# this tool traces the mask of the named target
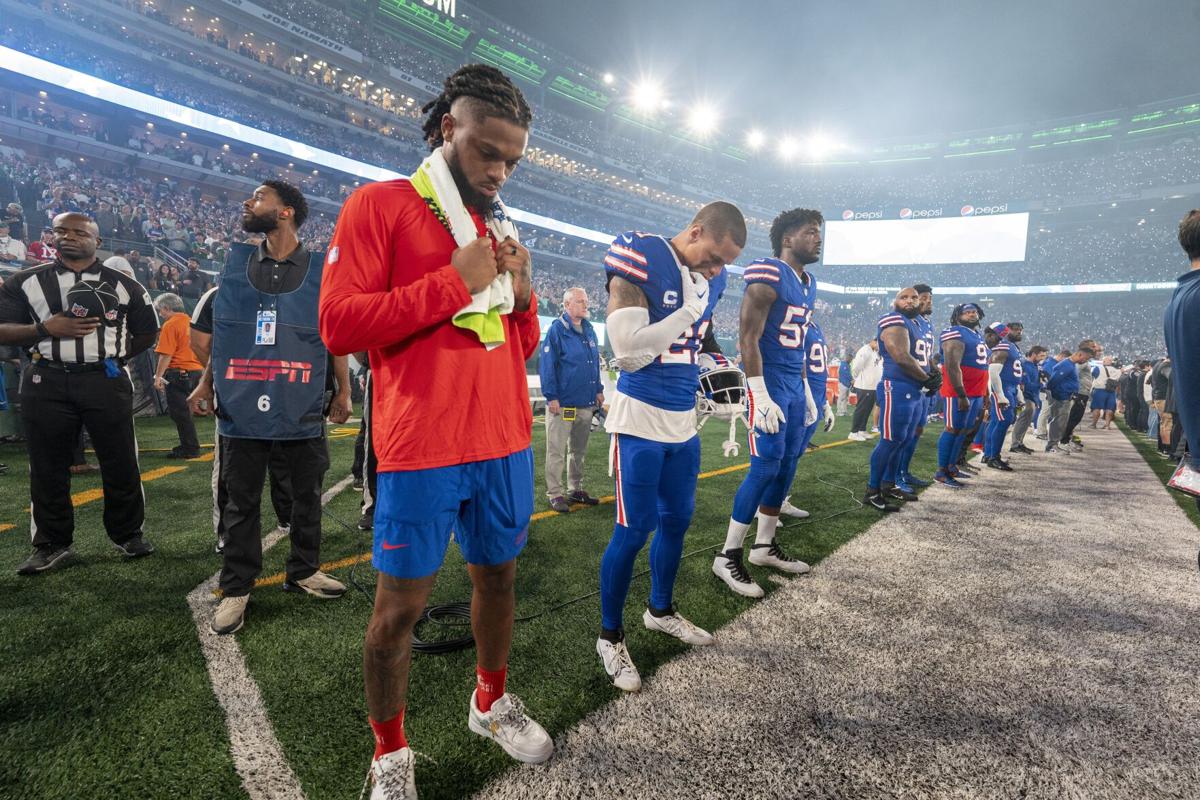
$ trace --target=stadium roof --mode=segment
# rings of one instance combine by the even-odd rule
[[[748,3],[718,0],[688,5],[621,0],[587,4],[564,4],[555,0],[509,0],[504,16],[508,24],[632,85],[652,76],[678,104],[714,103],[723,111],[724,124],[781,132],[818,129],[861,143],[951,131],[974,130],[1132,107],[1147,101],[1195,93],[1193,43],[1200,30],[1200,4],[1175,2],[1116,3],[1085,0],[897,4],[883,0],[854,3],[799,4],[783,0]]]

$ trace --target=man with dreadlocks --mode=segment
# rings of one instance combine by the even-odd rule
[[[525,545],[533,501],[532,423],[524,365],[540,341],[536,301],[530,283],[530,253],[519,244],[498,193],[525,153],[532,114],[521,93],[498,69],[469,64],[447,77],[441,94],[422,109],[429,114],[424,129],[432,153],[411,178],[377,183],[359,189],[345,203],[330,248],[321,296],[321,333],[333,353],[368,351],[375,387],[371,436],[379,460],[373,562],[378,571],[374,610],[364,640],[365,697],[377,745],[370,775],[373,798],[416,797],[412,756],[403,727],[413,627],[421,617],[452,533],[466,561],[473,586],[471,619],[478,655],[476,688],[469,701],[468,728],[495,741],[515,759],[536,764],[551,757],[553,741],[504,687],[514,616],[515,558]]]
[[[776,540],[780,511],[808,442],[805,434],[818,413],[807,380],[805,338],[816,295],[816,279],[804,268],[820,259],[822,214],[815,210],[799,208],[780,213],[773,221],[770,234],[774,257],[758,259],[746,267],[743,276],[745,290],[740,309],[739,341],[749,393],[750,425],[749,436],[750,470],[735,494],[724,547],[713,560],[713,573],[738,595],[761,598],[765,591],[753,580],[743,561],[744,539],[752,522],[757,519],[756,539],[749,552],[749,563],[795,574],[808,573],[810,565],[785,553]]]
[[[977,328],[984,313],[977,303],[967,303],[954,307],[948,328],[943,330],[940,337],[944,377],[941,387],[941,394],[945,402],[945,429],[938,440],[938,470],[934,479],[947,488],[958,489],[966,486],[958,460],[970,432],[977,427],[987,389],[989,370],[989,351]]]

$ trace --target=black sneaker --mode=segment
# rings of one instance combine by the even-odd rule
[[[914,492],[897,486],[882,490],[882,493],[885,498],[910,502],[919,501],[919,496]]]
[[[1032,454],[1035,452],[1033,450],[1023,445],[1019,445],[1010,448],[1010,452],[1022,454]]]
[[[154,546],[139,533],[130,539],[123,543],[113,543],[125,558],[130,559],[146,556],[155,552]]]
[[[17,567],[17,574],[24,575],[31,575],[43,572],[51,569],[74,554],[70,547],[43,546],[35,549],[31,555]]]
[[[373,530],[373,513],[369,514],[365,513],[361,515],[356,527],[360,530],[365,531]]]
[[[570,506],[565,497],[561,496],[556,496],[549,501],[550,508],[559,513],[565,514],[570,512]]]
[[[214,547],[214,552],[218,555],[222,555],[224,550],[225,542],[223,538],[218,538]]]
[[[1014,471],[1010,464],[997,457],[985,460],[984,464],[990,468],[1002,471]]]
[[[171,459],[192,459],[200,457],[201,453],[199,450],[192,451],[175,448],[170,451],[166,454],[166,458]]]
[[[599,504],[599,499],[591,496],[584,490],[573,491],[566,497],[570,502],[582,504],[588,506],[594,506]]]
[[[889,501],[881,491],[867,492],[864,498],[864,503],[869,506],[883,512],[896,512],[900,511],[901,507]]]
[[[352,481],[352,488],[356,491],[364,491],[364,481],[362,477],[354,477]]]

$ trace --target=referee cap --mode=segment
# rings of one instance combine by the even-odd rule
[[[119,301],[116,293],[108,282],[79,281],[66,292],[66,313],[70,316],[81,318],[95,317],[101,320],[104,325],[116,325]]]

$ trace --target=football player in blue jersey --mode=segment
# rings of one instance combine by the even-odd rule
[[[927,391],[925,395],[926,399],[926,406],[909,441],[902,450],[897,468],[896,485],[902,492],[913,493],[915,488],[922,488],[930,485],[929,481],[911,475],[909,465],[921,438],[928,415],[929,399],[936,397],[936,393]],[[926,352],[932,355],[936,351],[933,326],[930,318],[933,311],[933,290],[928,284],[916,284],[913,288],[918,294],[918,315],[915,320],[918,331],[926,342]],[[931,364],[926,367],[935,372]]]
[[[828,398],[827,392],[829,373],[828,369],[829,359],[831,354],[819,324],[814,319],[815,311],[810,315],[805,337],[805,348],[806,372],[809,390],[815,402],[818,416],[806,429],[801,449],[801,456],[807,451],[819,425],[826,432],[832,431],[836,421],[833,407]],[[780,514],[802,519],[810,517],[810,513],[791,504],[790,496],[786,496],[780,508]]]
[[[735,495],[724,548],[714,559],[712,571],[736,593],[750,597],[763,597],[763,589],[751,579],[743,561],[743,541],[757,511],[758,527],[749,558],[752,564],[772,567],[798,575],[809,571],[809,565],[786,554],[775,540],[781,506],[794,477],[797,463],[807,444],[805,432],[818,416],[806,376],[805,335],[816,294],[816,280],[804,267],[820,259],[822,214],[815,210],[795,209],[781,213],[773,222],[770,232],[774,257],[759,259],[747,266],[743,274],[745,289],[739,315],[739,341],[748,396],[750,470]]]
[[[1023,326],[1020,322],[998,323],[991,326],[996,336],[1000,338],[993,350],[989,367],[992,405],[992,414],[985,438],[983,463],[991,468],[1003,471],[1014,471],[1009,463],[1000,457],[1009,430],[1016,418],[1016,410],[1023,402],[1023,379],[1024,359],[1018,344],[1022,340]]]
[[[917,501],[917,494],[896,488],[895,480],[900,457],[927,406],[922,390],[937,391],[941,384],[941,373],[931,369],[929,345],[915,321],[919,313],[918,294],[914,288],[906,287],[897,294],[891,312],[882,316],[878,323],[879,351],[883,359],[882,379],[878,385],[880,439],[872,453],[865,502],[880,511],[891,512],[901,510],[894,500]]]
[[[651,533],[655,534],[650,550],[651,587],[648,607],[642,617],[645,627],[698,646],[712,643],[712,636],[678,614],[673,603],[673,588],[682,553],[684,536],[693,515],[700,454],[696,407],[699,372],[696,360],[711,324],[711,314],[726,285],[725,265],[737,259],[748,235],[742,213],[729,202],[714,202],[702,207],[686,229],[671,239],[642,233],[625,233],[614,240],[604,260],[609,292],[607,327],[616,364],[621,371],[604,425],[611,435],[610,460],[615,478],[616,521],[612,538],[603,556],[600,569],[601,631],[596,647],[608,677],[623,691],[637,691],[642,684],[624,640],[623,614],[635,560]]]
[[[958,460],[978,423],[987,389],[989,351],[977,329],[984,312],[977,303],[967,303],[954,307],[949,325],[940,336],[944,378],[940,394],[945,400],[944,418],[946,426],[938,441],[938,470],[934,481],[953,489],[963,488],[964,470]]]
[[[1047,355],[1047,349],[1040,345],[1034,345],[1028,352],[1022,363],[1022,393],[1024,400],[1024,407],[1018,415],[1012,428],[1010,453],[1032,454],[1034,450],[1024,445],[1024,439],[1031,425],[1037,425],[1037,416],[1042,404],[1041,393],[1040,365]]]

